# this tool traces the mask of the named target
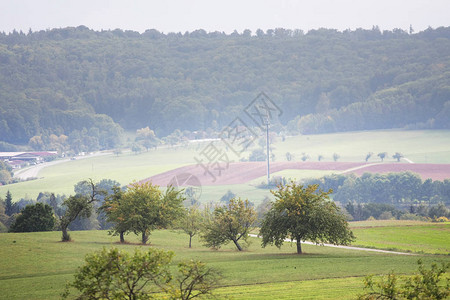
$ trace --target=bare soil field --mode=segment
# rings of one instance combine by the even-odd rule
[[[190,185],[218,185],[243,184],[265,175],[267,166],[265,162],[238,162],[225,164],[226,163],[205,165],[191,165],[179,168],[156,175],[140,181],[145,182],[150,181],[155,184],[165,186],[170,183],[177,186]],[[378,163],[378,164],[358,162],[273,162],[270,166],[271,173],[279,172],[286,169],[303,170],[331,170],[337,173],[354,173],[361,176],[364,172],[377,173],[382,173],[410,171],[418,174],[424,179],[430,178],[434,180],[443,180],[450,177],[450,164],[422,164],[400,163]]]

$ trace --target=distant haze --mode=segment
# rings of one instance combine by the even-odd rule
[[[265,30],[279,27],[289,29],[299,29],[308,30],[322,27],[340,30],[362,28],[369,29],[376,24],[382,31],[397,28],[409,30],[410,24],[416,32],[430,27],[450,26],[450,0],[359,0],[317,0],[313,1],[275,0],[251,0],[241,1],[233,0],[222,1],[202,0],[170,0],[166,1],[142,0],[137,1],[103,0],[0,0],[0,31],[10,32],[14,29],[26,32],[30,29],[34,31],[71,26],[83,25],[96,30],[117,28],[142,32],[153,28],[165,33],[191,31],[202,29],[208,31],[241,32],[247,28],[254,32],[259,28]]]

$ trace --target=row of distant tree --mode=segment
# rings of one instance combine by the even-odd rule
[[[402,219],[435,220],[441,217],[450,218],[450,212],[448,208],[450,202],[450,180],[441,181],[423,180],[417,175],[410,172],[403,173],[377,174],[364,173],[360,178],[353,175],[331,175],[316,179],[305,180],[304,183],[308,185],[318,185],[320,189],[327,191],[331,189],[333,199],[342,206],[353,220],[364,220],[372,217],[378,219]],[[87,215],[76,215],[67,225],[67,229],[74,230],[111,229],[115,217],[117,221],[118,216],[109,214],[111,210],[105,209],[106,195],[110,195],[109,202],[131,193],[120,187],[119,183],[112,180],[104,179],[95,184],[95,188],[103,192],[95,196],[97,200],[91,203],[92,208]],[[58,221],[66,215],[68,209],[67,200],[75,201],[73,196],[55,195],[48,192],[40,193],[36,201],[21,199],[17,201],[13,201],[11,193],[7,192],[5,200],[0,200],[0,227],[5,232],[14,222],[16,218],[26,206],[40,203],[49,205]],[[257,206],[248,202],[249,206],[254,207],[257,213],[256,221],[259,225],[270,208],[271,198],[266,198]],[[289,181],[284,178],[273,178],[271,183],[260,187],[276,190],[278,185],[288,185]],[[89,195],[89,185],[82,181],[75,186],[76,195]],[[236,194],[230,190],[217,201],[222,205],[228,205],[232,199],[238,198]],[[189,199],[183,202],[187,207],[200,204],[194,199],[190,199],[189,188],[183,196]],[[131,231],[127,229],[122,231],[115,230],[123,241],[125,233]],[[160,193],[157,188],[152,187],[152,193],[156,194]],[[174,194],[167,194],[166,197],[179,194]],[[135,207],[130,203],[129,207]],[[60,222],[54,225],[59,226]]]
[[[391,204],[402,209],[411,205],[417,205],[424,204],[428,206],[437,204],[441,202],[448,206],[450,205],[450,180],[446,179],[442,181],[428,179],[423,181],[418,174],[410,172],[401,172],[399,173],[378,174],[366,173],[359,177],[353,174],[345,175],[331,175],[325,176],[319,179],[311,179],[304,181],[308,184],[318,184],[324,190],[333,189],[333,199],[341,203],[353,202],[354,203],[378,203]]]

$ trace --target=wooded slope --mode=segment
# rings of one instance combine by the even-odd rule
[[[167,135],[176,129],[186,130],[219,129],[229,124],[260,91],[264,91],[284,110],[280,120],[289,130],[304,133],[312,133],[402,127],[419,128],[450,128],[450,27],[433,29],[414,34],[399,30],[381,32],[378,28],[340,32],[329,29],[312,30],[306,33],[281,29],[227,35],[219,32],[210,33],[200,30],[185,34],[177,33],[163,34],[155,30],[149,30],[144,33],[118,30],[97,32],[82,26],[75,28],[53,29],[39,32],[0,34],[0,141],[16,144],[26,143],[35,135],[65,134],[74,141],[79,136],[95,137],[93,144],[99,148],[109,148],[117,146],[121,129],[134,130],[148,126],[160,137]]]

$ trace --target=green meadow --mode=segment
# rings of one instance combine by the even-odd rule
[[[350,222],[352,230],[357,238],[353,245],[358,246],[397,251],[418,253],[435,254],[450,255],[450,222],[442,223],[433,223],[395,220],[387,221],[374,221]]]
[[[94,180],[113,179],[124,185],[128,184],[135,180],[140,180],[184,165],[195,164],[195,159],[209,142],[196,142],[187,146],[163,147],[138,154],[125,151],[117,156],[112,154],[69,161],[44,168],[38,175],[39,179],[0,187],[0,196],[4,197],[8,189],[12,192],[14,202],[22,198],[35,199],[39,193],[45,191],[68,195],[73,193],[73,187],[77,182],[90,178]],[[380,152],[388,152],[389,157],[396,152],[401,152],[407,158],[417,163],[450,163],[450,130],[425,130],[415,131],[388,130],[384,131],[370,131],[315,135],[305,135],[286,137],[284,142],[279,136],[273,144],[275,161],[286,161],[286,152],[293,154],[296,161],[300,161],[301,153],[307,153],[312,161],[316,161],[319,154],[324,156],[324,161],[332,161],[333,152],[340,155],[339,161],[363,161],[368,152],[375,153],[370,161],[380,161],[376,155]],[[268,190],[257,189],[256,185],[264,181],[266,177],[261,177],[249,183],[235,185],[203,187],[201,202],[217,201],[229,190],[244,198],[248,199],[256,204],[270,194]],[[333,173],[326,171],[302,170],[285,170],[272,175],[298,179],[309,177],[319,177]],[[247,158],[251,150],[257,147],[256,141],[252,148],[238,156],[231,153],[228,158],[232,161],[238,161],[243,158]],[[215,145],[221,147],[221,142],[216,140]]]
[[[218,250],[213,250],[203,247],[197,237],[193,242],[193,248],[188,249],[188,236],[180,231],[168,230],[153,231],[150,240],[150,245],[142,246],[138,244],[139,240],[133,233],[126,237],[129,244],[121,245],[117,243],[118,238],[107,234],[107,231],[78,231],[70,232],[74,242],[65,243],[59,242],[61,232],[18,233],[0,233],[0,252],[3,258],[0,262],[0,281],[1,299],[57,299],[62,291],[66,282],[72,280],[77,267],[81,265],[86,254],[104,247],[117,247],[131,252],[136,247],[155,247],[175,251],[173,266],[181,260],[198,259],[221,271],[223,279],[216,293],[233,299],[355,299],[356,295],[362,292],[363,284],[362,278],[369,274],[385,274],[392,270],[399,274],[413,274],[417,267],[416,261],[420,258],[428,265],[434,261],[450,261],[450,256],[421,254],[413,255],[397,255],[308,245],[304,245],[305,255],[295,255],[295,246],[285,243],[281,249],[274,247],[261,248],[259,238],[251,238],[251,245],[243,252],[239,252],[230,244]],[[422,237],[417,235],[417,230],[424,230],[431,233],[442,224],[420,224],[370,227],[352,224],[357,238],[356,245],[365,241],[378,239],[381,244],[391,240],[386,236],[381,236],[368,229],[393,227],[401,234],[409,236],[413,244],[420,244]],[[442,232],[444,239],[436,239],[435,248],[448,248],[449,234],[448,227]],[[393,248],[400,249],[402,240]],[[415,251],[412,247],[404,251]]]
[[[300,160],[302,152],[308,154],[311,160],[316,161],[319,154],[324,156],[324,161],[332,161],[333,154],[336,153],[340,155],[339,161],[347,161],[358,162],[365,161],[366,154],[370,152],[375,153],[369,161],[380,161],[376,154],[387,151],[389,158],[384,161],[396,161],[390,157],[396,152],[400,152],[407,158],[417,163],[450,163],[450,130],[413,130],[409,131],[399,130],[385,130],[383,131],[368,131],[350,132],[316,135],[304,135],[291,137],[287,137],[284,142],[276,142],[274,152],[277,158],[281,160],[285,160],[285,153],[289,152],[295,156],[296,160]]]

